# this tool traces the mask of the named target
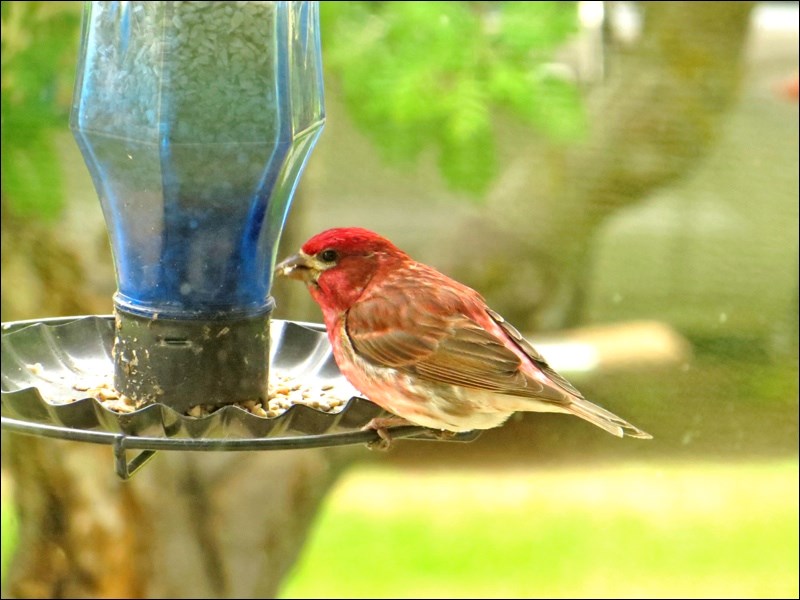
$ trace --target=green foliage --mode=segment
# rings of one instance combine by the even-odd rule
[[[437,150],[442,174],[452,187],[477,194],[484,192],[497,170],[492,115],[502,109],[525,122],[533,134],[554,142],[570,141],[583,132],[583,112],[577,88],[547,68],[556,51],[578,27],[575,2],[321,2],[323,58],[328,73],[339,83],[349,111],[356,123],[372,138],[390,162],[413,162],[427,147]]]
[[[352,117],[391,162],[410,164],[428,148],[436,152],[442,174],[452,187],[478,194],[485,190],[498,170],[492,117],[501,109],[515,116],[531,128],[531,134],[556,142],[572,140],[583,131],[582,107],[576,87],[547,68],[555,51],[577,27],[576,2],[322,2],[324,57],[329,82],[339,82]],[[63,201],[53,130],[66,128],[74,78],[80,16],[80,2],[2,2],[2,189],[4,206],[18,215],[53,219],[58,213]]]
[[[53,130],[66,128],[75,72],[80,19],[80,3],[64,2],[2,2],[2,13],[2,194],[4,206],[18,215],[52,219],[57,216],[63,201],[62,181],[58,167],[60,163],[53,140]]]

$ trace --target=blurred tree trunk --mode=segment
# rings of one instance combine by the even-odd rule
[[[569,326],[580,323],[593,235],[612,213],[642,200],[658,188],[688,175],[711,149],[727,109],[735,99],[753,2],[640,2],[644,22],[639,38],[630,45],[606,43],[606,78],[589,96],[589,133],[582,143],[565,148],[541,148],[521,139],[511,162],[490,195],[485,220],[467,227],[465,249],[480,253],[480,260],[460,260],[460,264],[482,264],[484,271],[458,273],[482,288],[496,290],[489,299],[495,307],[524,330]]]
[[[126,483],[115,477],[110,447],[8,435],[4,455],[14,478],[20,526],[18,551],[11,565],[4,597],[31,598],[179,598],[276,597],[280,583],[298,556],[320,502],[344,464],[345,451],[316,450],[265,452],[161,452],[138,474]]]
[[[83,271],[80,258],[73,249],[66,247],[57,240],[51,228],[34,219],[18,217],[7,209],[5,199],[0,207],[1,218],[0,223],[2,246],[2,284],[0,293],[2,321],[32,318],[43,315],[54,316],[83,314],[88,306],[94,306],[93,299],[82,292]]]

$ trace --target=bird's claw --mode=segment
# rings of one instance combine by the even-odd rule
[[[388,451],[392,445],[393,439],[388,428],[397,426],[412,425],[408,421],[399,417],[386,417],[382,418],[374,418],[362,428],[362,431],[376,431],[378,438],[371,441],[366,444],[370,450],[383,451]]]
[[[393,441],[391,436],[385,428],[379,428],[374,430],[377,434],[377,438],[367,443],[366,445],[369,450],[375,451],[386,452],[391,448]]]
[[[449,441],[453,439],[457,434],[457,432],[441,429],[443,430],[434,430],[434,436],[437,440],[442,441]]]

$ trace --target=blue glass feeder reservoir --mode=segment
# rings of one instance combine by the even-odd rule
[[[268,377],[270,292],[278,242],[295,187],[324,122],[317,2],[171,2],[86,2],[71,125],[100,197],[112,245],[118,286],[115,302],[117,333],[114,346],[115,382],[118,391],[137,400],[162,402],[182,411],[194,404],[218,405],[265,397]]]

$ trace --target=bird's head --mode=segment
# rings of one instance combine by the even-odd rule
[[[277,264],[276,274],[305,282],[314,298],[323,309],[346,310],[359,298],[377,271],[389,269],[409,259],[408,255],[400,250],[388,240],[369,230],[358,228],[336,228],[327,230],[312,237],[304,244],[298,253]]]

